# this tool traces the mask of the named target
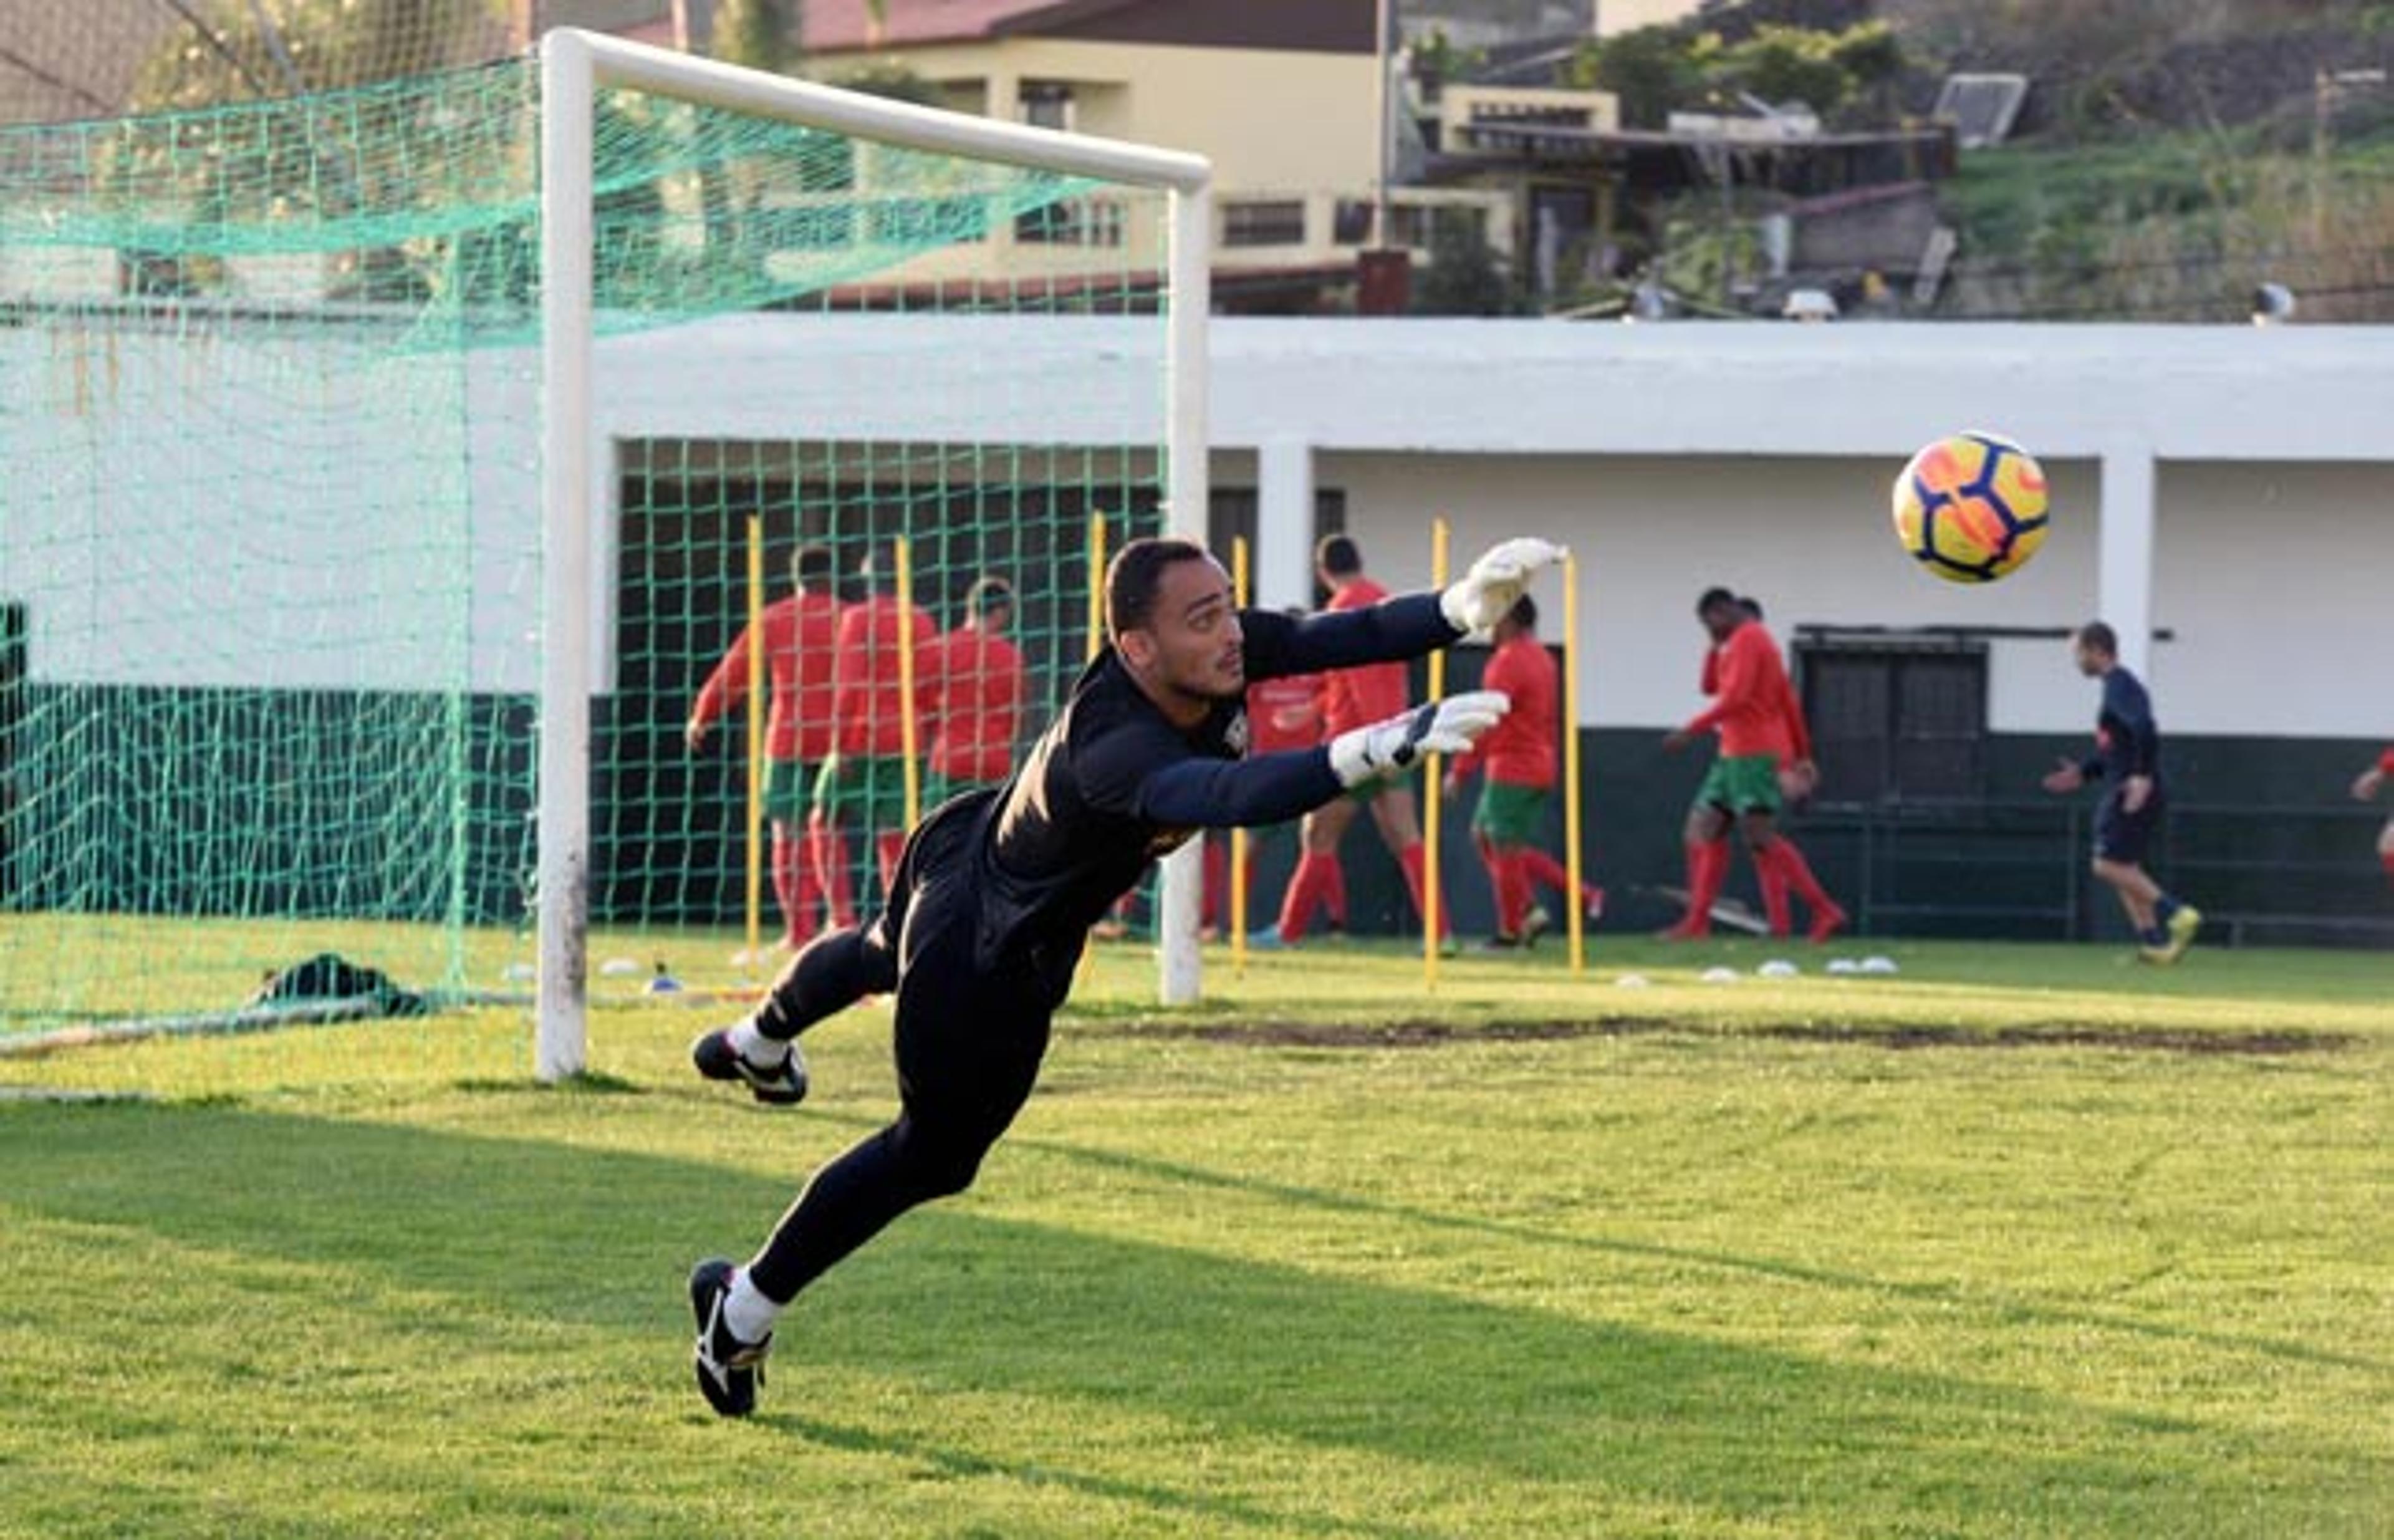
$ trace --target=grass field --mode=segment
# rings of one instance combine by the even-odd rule
[[[148,1095],[143,1100],[0,1102],[0,1533],[117,1535],[2385,1535],[2394,1508],[2393,964],[2383,956],[2201,952],[2173,972],[2126,968],[2098,949],[1893,946],[1899,978],[1701,986],[1694,967],[1764,956],[1750,943],[1684,954],[1606,941],[1582,981],[1555,959],[1449,962],[1434,999],[1412,960],[1359,948],[1263,958],[1200,1011],[1154,1014],[1145,954],[1114,947],[1060,1028],[1043,1088],[967,1196],[911,1217],[815,1289],[787,1319],[756,1419],[718,1424],[690,1388],[682,1278],[694,1257],[749,1248],[811,1167],[891,1110],[886,1012],[866,1007],[811,1037],[816,1099],[777,1112],[691,1080],[681,1056],[704,1012],[628,999],[595,1012],[588,1081],[537,1088],[516,1011],[0,1059],[0,1083]]]

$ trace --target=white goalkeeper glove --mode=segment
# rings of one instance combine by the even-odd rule
[[[1518,537],[1502,542],[1480,556],[1461,580],[1449,586],[1440,596],[1441,612],[1452,625],[1467,636],[1483,636],[1514,607],[1538,569],[1559,562],[1566,554],[1562,547],[1539,537]]]
[[[1371,726],[1338,734],[1329,744],[1330,764],[1343,786],[1350,787],[1405,770],[1430,753],[1462,753],[1500,720],[1510,706],[1509,697],[1502,691],[1464,692]]]

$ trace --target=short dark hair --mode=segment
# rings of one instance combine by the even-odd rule
[[[1315,555],[1316,566],[1330,576],[1341,577],[1361,573],[1364,564],[1359,547],[1353,538],[1343,533],[1334,533],[1322,537],[1317,544]]]
[[[796,586],[810,591],[819,591],[830,586],[835,575],[835,561],[830,547],[818,544],[809,544],[798,547],[791,559],[791,574]]]
[[[1716,586],[1703,591],[1697,601],[1694,612],[1700,616],[1714,609],[1721,607],[1737,607],[1740,603],[1738,597],[1729,588]]]
[[[1750,596],[1740,596],[1736,601],[1755,621],[1762,621],[1765,617],[1764,607],[1759,600]]]
[[[967,613],[975,618],[982,618],[998,610],[1011,610],[1016,602],[1015,591],[1007,581],[995,575],[984,575],[976,581],[967,591],[965,601]]]
[[[2087,622],[2077,629],[2073,638],[2075,642],[2090,651],[2113,658],[2118,657],[2118,643],[2114,629],[2101,620]]]
[[[1151,537],[1130,540],[1112,557],[1104,574],[1107,626],[1110,637],[1118,639],[1124,633],[1151,626],[1164,572],[1181,562],[1211,559],[1205,548],[1192,541],[1173,537]]]
[[[899,564],[895,542],[875,542],[867,546],[856,568],[857,574],[869,593],[894,592]]]
[[[1519,596],[1507,612],[1506,619],[1522,629],[1533,633],[1536,628],[1539,612],[1532,597],[1525,592]]]

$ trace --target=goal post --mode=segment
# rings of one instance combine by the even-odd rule
[[[1208,164],[1199,156],[991,120],[848,92],[572,29],[546,33],[540,48],[540,384],[543,553],[536,873],[538,966],[535,1072],[546,1080],[576,1073],[585,1065],[593,839],[590,798],[598,586],[606,578],[597,540],[611,516],[593,387],[597,360],[598,120],[599,92],[611,87],[912,151],[1151,189],[1165,195],[1164,489],[1165,528],[1202,542],[1207,526],[1206,347],[1212,218]],[[1199,989],[1197,851],[1190,846],[1166,862],[1159,904],[1160,997],[1168,1004],[1194,1000]]]

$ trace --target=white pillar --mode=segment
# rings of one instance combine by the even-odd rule
[[[1268,441],[1259,447],[1257,530],[1253,564],[1253,602],[1260,608],[1310,607],[1313,582],[1311,544],[1314,523],[1315,492],[1312,445],[1300,439],[1286,438]]]
[[[1210,507],[1208,409],[1209,362],[1207,351],[1213,203],[1209,185],[1174,191],[1169,199],[1171,242],[1168,256],[1171,292],[1166,343],[1167,397],[1166,499],[1168,533],[1203,545],[1206,537]],[[1164,862],[1159,893],[1159,998],[1166,1007],[1194,1003],[1202,991],[1202,965],[1198,939],[1202,909],[1202,855],[1193,840]]]
[[[2156,526],[2154,458],[2148,444],[2115,445],[2105,452],[2101,464],[2098,551],[2098,610],[2118,637],[2120,661],[2139,678],[2151,682],[2151,640],[2153,628],[2152,599]]]

